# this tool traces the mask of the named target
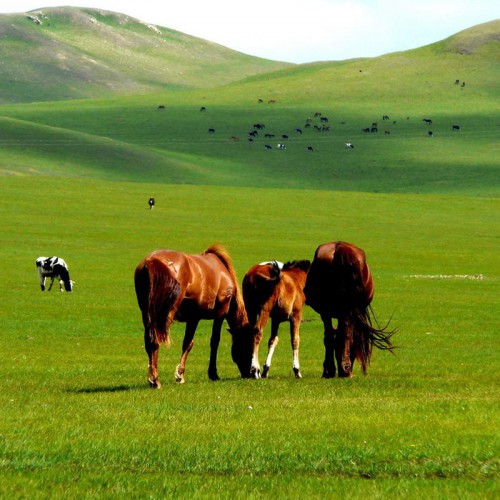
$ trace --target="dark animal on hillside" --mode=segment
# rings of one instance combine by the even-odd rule
[[[206,107],[204,106],[203,105],[200,109],[200,112],[205,112],[206,111]]]
[[[217,354],[223,321],[227,319],[232,337],[232,357],[244,377],[250,377],[251,355],[254,333],[249,326],[243,299],[229,254],[222,246],[213,245],[202,253],[193,255],[171,250],[157,250],[143,259],[136,268],[134,277],[136,294],[143,321],[145,347],[149,360],[149,372],[148,379],[151,387],[159,388],[158,356],[161,343],[170,344],[169,330],[174,320],[186,323],[181,359],[175,370],[175,378],[178,383],[185,383],[184,377],[186,361],[194,343],[193,339],[200,320],[213,320],[208,375],[211,380],[218,380],[217,363]]]
[[[345,147],[351,149],[355,148],[354,147],[354,145],[352,143],[348,142],[349,143],[345,143]]]
[[[286,146],[284,144],[280,143],[277,145],[277,149],[285,150],[286,148]]]
[[[298,135],[302,134],[302,130],[299,128],[295,128],[295,133],[300,134]]]
[[[434,135],[433,131],[428,131],[428,136],[430,137],[434,137]]]
[[[433,123],[431,119],[425,118],[422,120],[425,124],[429,125],[433,125],[431,124]]]
[[[370,306],[374,292],[373,280],[363,250],[349,243],[339,241],[320,245],[316,250],[313,261],[309,270],[304,290],[307,304],[320,314],[324,327],[325,360],[323,366],[323,378],[333,378],[336,373],[335,360],[336,358],[339,377],[351,377],[354,360],[358,360],[365,375],[370,360],[373,346],[393,352],[391,337],[395,331],[387,331],[387,327],[375,328],[372,324],[372,312]],[[338,322],[337,328],[333,327],[332,318],[336,318]]]
[[[320,119],[320,122],[325,123],[327,123],[329,121],[328,117],[323,117],[323,115]]]
[[[275,136],[275,134],[267,133],[263,136],[266,138],[274,138]]]
[[[374,126],[372,128],[371,126],[370,132],[372,133],[376,133],[378,132],[378,128]]]
[[[366,127],[368,128],[363,128],[362,131],[366,133],[369,133],[370,132],[370,128]]]
[[[312,146],[308,146],[307,149],[308,152],[313,152],[314,150]]]
[[[62,293],[63,289],[69,292],[73,289],[73,282],[70,278],[68,267],[64,259],[57,257],[43,257],[43,256],[36,259],[36,265],[38,270],[40,282],[41,291],[45,291],[45,282],[47,278],[51,279],[50,285],[48,289],[50,291],[53,285],[55,279],[59,279],[60,290]]]
[[[461,129],[462,128],[458,125],[452,125],[452,131],[460,131]]]
[[[208,131],[208,133],[215,133],[215,129],[213,128],[209,128]]]
[[[150,209],[150,210],[154,208],[155,204],[155,200],[154,197],[150,197],[148,201],[148,202]]]
[[[160,110],[165,110],[165,106],[163,105],[159,105],[157,109]]]
[[[273,149],[271,145],[265,144],[264,147],[266,150],[271,150]]]
[[[282,139],[287,140],[289,139],[289,136],[287,134],[283,134],[282,137]]]
[[[271,333],[268,345],[268,352],[261,377],[266,378],[270,368],[273,354],[278,343],[278,333],[279,325],[283,322],[288,321],[290,325],[291,342],[293,354],[293,370],[296,378],[301,378],[299,359],[300,327],[305,297],[303,290],[310,261],[302,260],[282,264],[276,261],[255,265],[251,267],[244,277],[242,287],[245,304],[250,324],[255,327],[255,333],[251,373],[256,378],[260,378],[260,365],[258,359],[259,346],[262,339],[263,331],[270,317],[271,319]]]
[[[389,120],[390,119],[388,115],[383,115],[382,119],[385,120]]]

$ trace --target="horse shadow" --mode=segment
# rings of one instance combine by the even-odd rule
[[[120,385],[100,386],[77,388],[68,388],[65,392],[76,394],[87,394],[104,393],[108,393],[125,392],[138,390],[143,389],[148,387],[141,384],[134,384],[130,385],[122,384]]]

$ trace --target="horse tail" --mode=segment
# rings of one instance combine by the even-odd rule
[[[205,250],[204,254],[212,253],[218,257],[226,268],[231,276],[234,283],[234,291],[233,300],[232,300],[228,317],[228,321],[234,321],[236,325],[242,325],[248,323],[248,318],[242,293],[239,286],[235,270],[232,263],[232,260],[227,250],[221,244],[214,244]]]
[[[149,334],[151,342],[156,343],[163,343],[168,346],[170,342],[169,329],[172,322],[172,315],[168,316],[180,294],[181,290],[180,283],[174,278],[168,265],[157,259],[148,259],[138,266],[135,273],[135,285],[138,302],[143,315],[143,320],[146,330]]]
[[[364,375],[370,362],[373,347],[393,353],[394,347],[391,342],[391,338],[395,331],[388,328],[389,323],[383,327],[379,327],[370,304],[373,296],[373,282],[370,270],[364,258],[364,251],[361,255],[362,259],[353,258],[349,253],[336,252],[335,256],[339,258],[341,272],[340,277],[342,292],[345,299],[346,322],[351,324],[353,331],[353,341],[354,355],[360,364]],[[377,327],[373,326],[373,322],[377,323]]]

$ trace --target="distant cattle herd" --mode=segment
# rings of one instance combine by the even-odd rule
[[[339,125],[339,131],[343,133],[344,142],[338,141],[347,149],[354,149],[354,142],[352,137],[347,137],[345,130],[346,121],[341,119],[337,122],[324,115],[322,111],[316,111],[310,116],[306,117],[301,125],[296,124],[290,127],[289,131],[268,131],[265,124],[261,122],[254,123],[248,127],[246,134],[243,138],[250,145],[260,144],[264,151],[288,149],[286,143],[291,140],[292,135],[301,137],[300,144],[304,145],[304,150],[310,153],[317,151],[316,143],[321,141],[316,141],[311,135],[307,136],[311,143],[305,144],[303,133],[309,129],[319,133],[337,132],[336,126]],[[401,130],[397,120],[393,120],[385,113],[380,116],[383,124],[383,135],[390,136],[392,132]],[[428,127],[422,135],[432,138],[435,137],[435,131],[429,127],[435,127],[432,119],[428,117],[422,117],[421,122]],[[378,134],[380,129],[378,121],[371,121],[371,125],[361,127],[360,132],[368,134]],[[242,138],[241,132],[229,135],[228,140],[235,142],[240,142]],[[212,123],[206,130],[209,135],[217,135],[218,128]],[[276,99],[264,99],[260,98],[256,101],[261,104],[266,102],[273,105],[277,103]],[[459,132],[463,128],[459,124],[451,123],[451,132]],[[465,88],[465,83],[457,79],[454,84]],[[198,110],[203,113],[207,112],[207,106],[203,105]],[[161,111],[166,109],[165,105],[161,104],[156,108]],[[411,121],[411,116],[406,116],[405,122]],[[279,139],[279,142],[272,144],[272,139]],[[350,135],[359,136],[350,132]]]

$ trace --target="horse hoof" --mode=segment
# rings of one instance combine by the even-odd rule
[[[269,366],[265,365],[263,369],[262,376],[262,378],[266,378],[268,377],[268,373],[270,368]]]
[[[179,367],[177,366],[175,370],[174,375],[176,382],[181,384],[185,383],[184,374],[179,373],[178,369]]]
[[[260,370],[255,370],[253,373],[253,378],[256,379],[260,379],[261,377],[261,375]]]
[[[209,379],[212,381],[219,381],[220,379],[220,378],[217,373],[213,374],[209,374]]]
[[[333,372],[333,373],[328,370],[324,370],[322,376],[322,378],[328,379],[336,377],[335,376],[335,372]]]
[[[150,388],[156,389],[160,389],[161,387],[161,385],[158,379],[154,380],[149,379],[148,381],[149,383]]]
[[[300,379],[302,378],[302,376],[299,369],[295,368],[294,369],[295,378]]]

